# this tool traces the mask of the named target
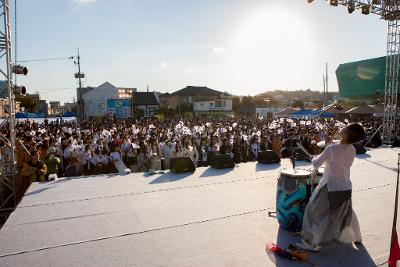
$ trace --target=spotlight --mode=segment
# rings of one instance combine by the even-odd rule
[[[307,0],[307,3],[312,3],[314,1],[312,0]]]
[[[23,75],[27,75],[28,73],[28,69],[24,66],[18,65],[14,65],[12,68],[12,72],[19,75],[21,74]]]
[[[355,8],[354,3],[350,2],[347,8],[349,14],[353,13],[355,10]]]
[[[370,5],[363,5],[361,9],[361,13],[365,15],[369,15],[370,11]]]
[[[16,84],[13,88],[13,93],[16,95],[24,95],[22,96],[26,95],[26,87],[24,86],[16,86]]]
[[[338,6],[338,0],[329,0],[329,4],[333,6]]]

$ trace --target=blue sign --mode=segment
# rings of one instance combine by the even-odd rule
[[[107,102],[107,110],[108,114],[112,114],[116,116],[116,118],[126,118],[130,117],[131,113],[131,104],[129,100],[127,99],[108,99]]]

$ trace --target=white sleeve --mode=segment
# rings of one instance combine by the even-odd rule
[[[328,146],[323,152],[312,160],[312,164],[315,169],[316,169],[320,168],[323,164],[324,162],[332,160],[332,152],[331,147]]]

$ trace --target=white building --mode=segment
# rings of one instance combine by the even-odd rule
[[[97,117],[106,115],[108,111],[107,104],[107,99],[133,99],[135,103],[136,109],[142,110],[144,116],[154,116],[156,111],[159,106],[159,100],[157,96],[152,92],[137,92],[137,88],[124,88],[116,87],[108,82],[106,82],[101,85],[97,87],[89,87],[89,89],[83,92],[82,98],[84,103],[84,117]]]
[[[84,117],[94,117],[103,116],[107,114],[107,99],[117,99],[118,95],[118,88],[108,82],[106,82],[101,85],[89,91],[82,95],[82,97],[84,104]]]
[[[217,98],[219,99],[202,100],[193,102],[193,112],[195,116],[204,117],[209,117],[222,116],[233,115],[232,104],[232,99],[226,98]]]

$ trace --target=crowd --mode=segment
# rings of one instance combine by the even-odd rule
[[[211,154],[229,154],[236,163],[252,161],[257,160],[260,151],[273,150],[281,157],[287,157],[291,149],[300,143],[312,154],[318,154],[321,150],[319,142],[324,141],[328,144],[334,139],[338,130],[350,122],[346,121],[340,122],[332,119],[300,120],[282,119],[270,120],[246,117],[226,118],[217,120],[196,118],[188,120],[170,120],[160,121],[156,119],[130,120],[119,120],[109,117],[84,121],[79,124],[75,122],[66,122],[59,120],[52,122],[45,121],[39,124],[31,121],[19,122],[16,126],[16,148],[18,175],[22,190],[26,189],[29,183],[36,181],[45,181],[52,177],[91,175],[117,172],[115,162],[122,161],[134,172],[145,172],[151,170],[169,169],[170,158],[179,157],[190,157],[196,166],[208,166]],[[378,120],[360,121],[367,133],[364,142],[369,139],[382,122]],[[1,144],[0,160],[5,163],[10,159],[9,146],[3,140]],[[383,143],[377,133],[368,145],[372,147],[378,147]],[[397,146],[400,139],[397,130],[396,141]],[[3,135],[7,137],[10,134],[3,129]]]

